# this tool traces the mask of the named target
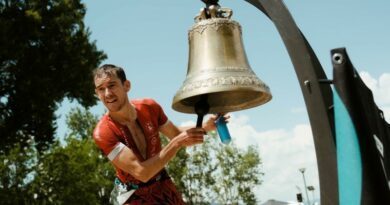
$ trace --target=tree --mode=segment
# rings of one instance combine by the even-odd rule
[[[96,147],[95,143],[90,139],[82,139],[68,138],[65,148],[56,143],[49,152],[40,157],[39,163],[36,170],[36,175],[33,182],[30,185],[29,192],[33,199],[34,197],[37,204],[108,204],[110,193],[113,187],[114,176],[115,176],[112,166]]]
[[[90,32],[84,25],[83,21],[86,11],[85,6],[78,0],[31,0],[27,1],[5,0],[0,0],[0,134],[0,150],[7,152],[15,144],[19,142],[22,148],[27,146],[27,140],[33,136],[35,140],[35,144],[39,151],[45,150],[49,144],[53,142],[56,127],[55,122],[56,117],[54,113],[58,105],[65,97],[71,100],[76,100],[84,106],[90,106],[95,104],[97,100],[93,92],[91,72],[107,56],[101,51],[97,50],[95,43],[89,41]]]
[[[99,150],[92,140],[92,130],[97,121],[97,117],[91,114],[88,110],[77,108],[71,111],[67,117],[69,132],[63,146],[57,139],[46,151],[41,153],[36,151],[33,147],[33,140],[28,141],[30,146],[21,149],[19,145],[11,149],[9,153],[5,154],[0,154],[0,161],[5,163],[0,163],[0,197],[3,204],[35,204],[39,205],[52,204],[108,204],[110,193],[113,187],[113,183],[115,174],[112,166]]]
[[[29,199],[28,194],[28,181],[32,180],[28,178],[33,171],[36,161],[36,153],[35,149],[30,146],[26,147],[22,149],[18,144],[12,148],[8,154],[0,154],[0,197],[3,205],[14,204],[28,204]],[[31,141],[28,142],[31,143]]]
[[[256,149],[254,146],[250,146],[246,151],[242,151],[235,146],[225,146],[217,151],[217,161],[220,167],[219,172],[215,176],[217,183],[213,188],[216,193],[218,193],[216,199],[218,202],[222,202],[226,204],[240,204],[243,202],[246,204],[257,204],[256,198],[252,190],[254,186],[261,184],[260,176],[263,174],[260,170],[260,158]]]
[[[211,136],[201,145],[195,146],[186,150],[181,150],[172,161],[168,164],[167,169],[174,181],[177,187],[182,193],[188,204],[210,204],[214,203],[223,204],[257,204],[257,200],[253,192],[253,187],[261,184],[261,177],[263,174],[260,169],[261,161],[260,157],[255,146],[251,146],[246,149],[239,149],[233,142],[229,145],[223,145],[216,136],[216,132],[208,134]],[[164,144],[168,141],[163,140]]]
[[[73,108],[67,116],[66,121],[69,131],[68,138],[82,139],[86,139],[91,138],[92,134],[93,134],[93,130],[98,121],[98,117],[94,115],[89,111],[85,109],[77,108]]]
[[[34,195],[38,204],[108,204],[110,193],[113,187],[115,174],[112,166],[97,147],[92,139],[92,131],[97,121],[97,117],[93,115],[87,110],[76,108],[71,111],[67,118],[67,122],[70,132],[66,139],[66,146],[62,146],[57,142],[51,147],[50,151],[42,155],[39,159],[39,163],[36,169],[36,174],[34,179],[30,186],[30,195]]]

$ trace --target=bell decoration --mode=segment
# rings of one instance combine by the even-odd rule
[[[238,22],[231,20],[232,10],[227,8],[222,8],[217,4],[213,4],[201,9],[199,15],[195,17],[195,23],[190,29],[188,33],[189,43],[189,59],[186,79],[183,84],[177,92],[173,99],[172,108],[177,111],[185,113],[194,113],[198,114],[198,119],[197,126],[200,127],[204,116],[208,113],[224,113],[242,110],[261,105],[271,100],[272,96],[269,87],[255,75],[248,62],[243,45],[241,27]]]

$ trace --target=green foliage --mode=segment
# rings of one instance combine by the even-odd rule
[[[168,166],[166,166],[166,169],[172,178],[178,190],[185,190],[185,182],[182,178],[188,171],[186,164],[189,158],[189,156],[185,149],[182,149],[177,153],[175,158],[169,162]],[[166,137],[161,137],[161,141],[163,145],[167,145],[168,141]],[[185,194],[185,191],[181,193]]]
[[[107,162],[106,158],[102,156],[94,143],[91,139],[79,139],[69,138],[65,147],[55,144],[50,151],[41,156],[36,171],[36,175],[29,189],[31,195],[35,194],[38,204],[64,204],[107,204],[111,190],[113,186],[113,179],[115,174],[111,164]]]
[[[78,0],[32,0],[26,1],[6,0],[0,0],[0,134],[0,151],[8,152],[14,144],[19,143],[22,148],[28,146],[27,140],[34,136],[35,144],[39,151],[45,150],[53,140],[56,127],[55,122],[56,117],[54,113],[58,105],[65,97],[71,100],[76,100],[84,106],[90,106],[95,104],[97,99],[94,95],[91,80],[91,71],[99,65],[106,57],[104,53],[96,48],[95,42],[89,42],[90,32],[84,25],[83,21],[86,11],[85,5]]]
[[[215,133],[209,133],[210,137],[202,144],[185,150],[181,150],[173,160],[168,164],[167,169],[169,173],[172,177],[179,190],[180,190],[188,204],[209,204],[213,203],[224,204],[257,204],[256,198],[253,192],[254,187],[261,184],[261,177],[263,174],[260,168],[261,160],[256,147],[251,146],[246,149],[239,149],[233,142],[229,145],[223,145],[219,140]],[[163,143],[167,142],[163,137]]]
[[[19,146],[14,147],[8,154],[0,154],[0,160],[5,163],[0,165],[0,197],[2,200],[2,204],[102,204],[108,204],[110,192],[113,187],[113,181],[115,174],[113,167],[98,149],[91,138],[91,132],[97,121],[97,117],[92,115],[88,110],[76,108],[72,110],[67,117],[67,121],[70,134],[66,137],[65,146],[58,141],[52,144],[49,149],[44,152],[36,152],[32,142],[28,148],[21,149]]]
[[[67,136],[70,137],[80,139],[87,139],[91,137],[93,133],[94,126],[97,124],[98,120],[97,116],[95,116],[90,112],[87,110],[78,107],[72,109],[66,119],[66,123],[70,131],[69,135]]]
[[[28,187],[26,183],[29,179],[33,171],[36,158],[36,152],[31,146],[23,148],[18,145],[11,149],[7,155],[3,154],[0,155],[0,199],[2,200],[2,204],[27,204],[29,199],[28,194]]]
[[[238,204],[243,201],[246,204],[256,204],[256,198],[253,192],[251,191],[254,186],[262,183],[258,176],[263,175],[258,165],[262,162],[255,147],[251,146],[244,152],[234,146],[225,146],[217,151],[217,160],[220,167],[219,173],[215,175],[218,185],[213,187],[214,191],[218,194],[216,198],[218,202],[223,202],[229,204]]]

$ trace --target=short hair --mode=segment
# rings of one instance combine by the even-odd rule
[[[103,77],[104,75],[109,76],[114,76],[118,77],[121,81],[123,83],[127,80],[126,77],[124,70],[120,67],[112,64],[105,64],[97,68],[93,71],[93,75],[94,79]]]

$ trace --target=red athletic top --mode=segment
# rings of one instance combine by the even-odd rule
[[[161,145],[159,135],[159,127],[165,124],[168,120],[160,105],[151,99],[142,99],[138,100],[132,100],[131,102],[135,107],[137,115],[137,120],[144,134],[146,143],[146,155],[147,159],[152,157],[158,153],[161,149]],[[116,122],[111,119],[107,113],[102,118],[97,125],[94,131],[94,135],[93,135],[95,142],[103,152],[107,156],[112,160],[116,157],[120,150],[115,153],[111,153],[115,148],[122,149],[117,147],[123,145],[129,147],[133,151],[140,161],[144,161],[145,160],[138,149],[131,136],[131,134],[127,127]],[[139,182],[134,177],[116,167],[117,175],[122,182],[130,182],[134,183]]]
[[[93,137],[97,145],[108,158],[112,161],[119,153],[124,146],[129,147],[134,153],[140,161],[143,161],[154,156],[161,151],[161,144],[159,136],[159,127],[164,125],[168,120],[160,105],[151,99],[140,99],[130,101],[134,105],[137,115],[137,121],[144,134],[146,145],[146,159],[141,154],[132,138],[131,134],[127,127],[116,122],[107,114],[104,115],[98,123],[93,133]],[[170,201],[173,203],[183,204],[180,194],[176,190],[171,180],[170,179],[159,182],[157,182],[150,186],[141,188],[136,191],[130,199],[134,198],[137,200],[132,200],[131,204],[136,201],[144,203],[158,202],[157,200],[161,200],[162,195],[164,195],[164,202]],[[140,184],[141,182],[128,173],[122,170],[114,165],[116,170],[117,177],[124,183]]]

